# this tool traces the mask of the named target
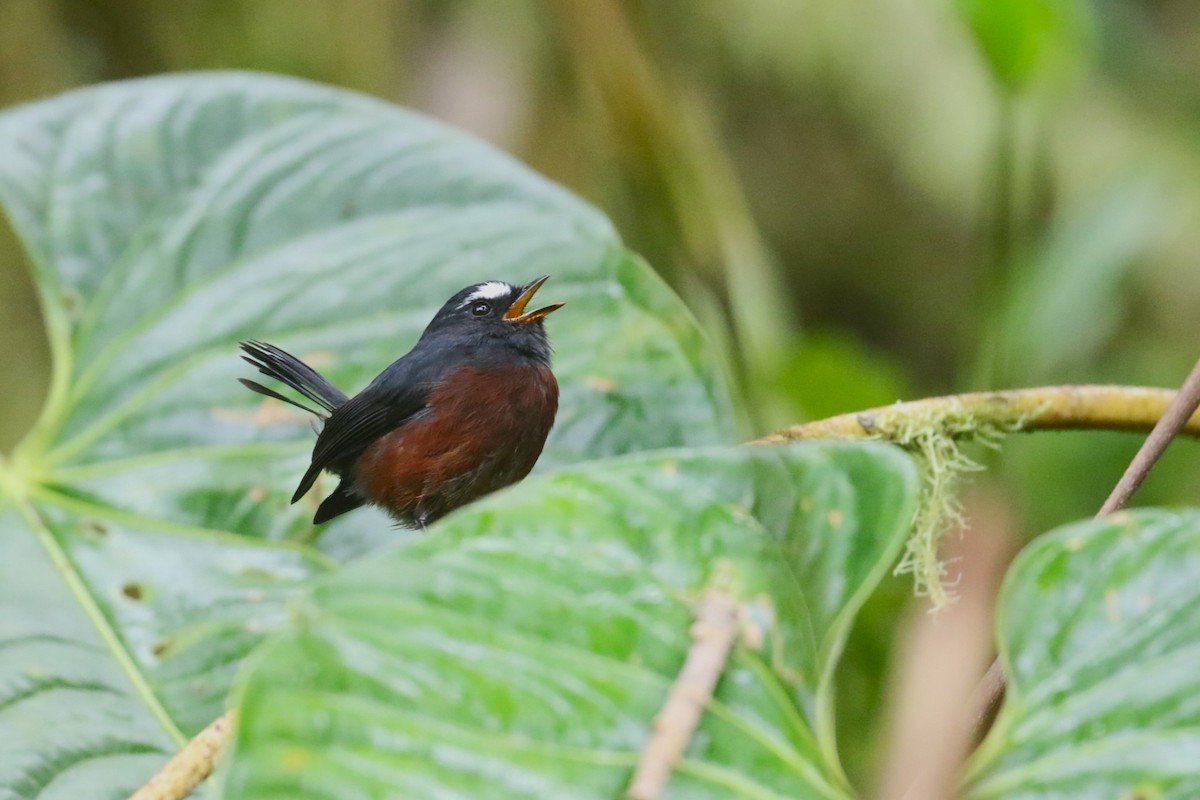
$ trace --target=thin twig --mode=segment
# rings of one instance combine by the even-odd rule
[[[141,788],[131,796],[130,800],[182,800],[187,797],[212,773],[217,759],[225,748],[232,734],[234,711],[227,711],[194,737],[174,756]]]
[[[1189,374],[1173,402],[1158,422],[1099,511],[1096,516],[1100,517],[1122,508],[1142,483],[1175,436],[1183,431],[1188,421],[1200,406],[1200,360]]]
[[[1196,412],[1200,405],[1200,361],[1198,361],[1169,405],[1159,418],[1149,435],[1096,515],[1097,519],[1122,508],[1145,479],[1174,437],[1183,432],[1195,434]],[[981,739],[994,718],[1004,697],[1006,682],[998,658],[991,665],[977,688],[974,719],[976,725],[977,737]]]
[[[673,770],[698,726],[703,712],[712,698],[713,691],[725,667],[730,650],[737,635],[737,605],[730,595],[716,589],[708,589],[695,609],[695,621],[691,629],[692,642],[681,670],[672,686],[662,709],[655,719],[653,731],[643,750],[632,780],[625,795],[626,800],[658,800]]]
[[[972,705],[974,711],[971,716],[975,741],[979,742],[990,728],[995,718],[1006,691],[1006,681],[1000,661],[997,657],[991,663],[975,690]]]

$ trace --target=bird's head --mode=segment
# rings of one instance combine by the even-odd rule
[[[502,281],[487,281],[464,288],[446,302],[426,328],[423,339],[433,338],[470,345],[509,348],[548,363],[550,354],[550,347],[543,323],[545,317],[565,304],[555,303],[532,310],[527,308],[534,295],[551,276],[545,275],[523,286],[518,286]]]

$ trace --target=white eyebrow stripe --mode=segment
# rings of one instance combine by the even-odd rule
[[[463,305],[466,305],[481,299],[497,299],[506,296],[511,292],[512,288],[509,284],[498,281],[491,281],[479,285],[474,292],[469,295]]]

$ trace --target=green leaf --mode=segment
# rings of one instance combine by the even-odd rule
[[[408,796],[455,798],[616,798],[628,781],[642,744],[689,647],[690,603],[711,582],[728,582],[742,603],[749,633],[734,651],[711,705],[668,787],[671,798],[842,798],[850,796],[834,751],[831,708],[832,672],[856,610],[896,558],[914,509],[915,479],[912,463],[900,451],[883,445],[812,444],[694,451],[631,457],[544,476],[453,515],[435,534],[397,547],[316,584],[293,623],[255,662],[240,698],[239,730],[225,786],[227,800]]]
[[[0,677],[0,798],[128,797],[186,738],[219,714],[235,667],[261,636],[281,622],[284,606],[301,580],[323,570],[322,560],[298,549],[247,538],[199,531],[169,530],[75,503],[60,505],[49,498],[0,513]]]
[[[993,75],[1006,90],[1017,91],[1026,88],[1036,76],[1052,67],[1061,68],[1078,57],[1092,26],[1090,10],[1082,0],[956,0],[956,8],[970,28]]]
[[[1200,702],[1200,580],[1200,513],[1145,510],[1067,526],[1036,541],[1016,560],[1003,587],[998,614],[1000,654],[1009,683],[1006,702],[987,740],[969,765],[967,774],[970,798],[1192,798],[1200,794]]]
[[[266,631],[281,622],[285,602],[307,578],[401,536],[375,511],[356,512],[328,527],[316,548],[291,543],[310,534],[314,497],[295,507],[287,503],[313,443],[311,419],[245,391],[234,379],[253,372],[236,357],[241,338],[266,339],[303,355],[351,393],[409,348],[437,307],[456,290],[483,279],[527,280],[546,272],[555,277],[542,293],[569,306],[549,322],[563,404],[540,469],[643,449],[728,442],[736,438],[728,393],[688,311],[647,267],[623,248],[607,221],[594,209],[496,151],[435,122],[371,99],[294,80],[252,74],[216,73],[172,76],[92,88],[0,113],[0,203],[28,252],[53,350],[54,372],[47,403],[34,430],[0,469],[0,564],[5,614],[0,622],[0,797],[125,797],[178,742],[221,713],[233,670]]]

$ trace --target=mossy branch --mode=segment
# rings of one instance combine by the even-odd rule
[[[1174,390],[1114,385],[1065,385],[990,392],[971,393],[911,401],[792,426],[773,433],[759,440],[764,443],[821,438],[881,438],[891,440],[899,427],[909,428],[914,421],[937,427],[947,434],[950,422],[970,418],[981,424],[1017,431],[1086,429],[1144,432],[1153,428],[1177,394]],[[1200,414],[1192,416],[1181,432],[1200,437]]]
[[[979,467],[962,453],[961,444],[972,441],[994,446],[1009,432],[1080,429],[1147,431],[1153,428],[1174,400],[1177,392],[1165,389],[1106,385],[1068,385],[955,395],[917,400],[792,426],[760,439],[759,444],[823,438],[866,438],[892,441],[913,451],[920,461],[924,478],[922,496],[907,549],[895,572],[913,574],[916,594],[928,596],[935,611],[954,599],[944,580],[944,566],[938,554],[940,538],[963,524],[956,486],[962,473]],[[1181,432],[1200,437],[1200,414],[1192,415]]]

